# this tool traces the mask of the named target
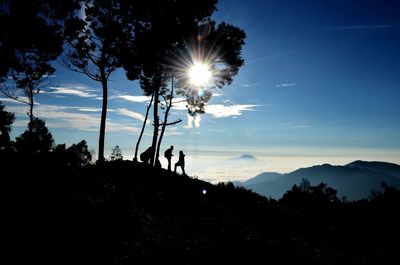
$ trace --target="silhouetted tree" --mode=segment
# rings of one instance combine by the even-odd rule
[[[339,203],[340,201],[337,197],[337,191],[324,183],[320,183],[320,184],[313,187],[307,179],[303,179],[299,186],[295,185],[290,190],[285,193],[280,201],[284,205],[292,207],[303,208],[312,207],[317,207],[321,208],[331,203]]]
[[[220,24],[216,30],[210,17],[215,9],[216,1],[198,1],[171,0],[159,2],[149,2],[138,7],[135,12],[139,14],[143,23],[135,29],[135,44],[132,50],[127,49],[122,63],[129,79],[131,71],[136,78],[137,63],[140,62],[141,74],[141,86],[146,95],[153,95],[153,134],[152,141],[153,153],[150,162],[153,166],[157,156],[157,146],[161,145],[158,136],[160,128],[165,130],[165,126],[169,124],[166,119],[161,123],[159,115],[160,96],[166,97],[171,95],[165,87],[165,83],[175,76],[181,79],[188,79],[183,73],[187,71],[187,65],[183,65],[184,60],[190,60],[191,56],[200,50],[204,50],[204,54],[211,54],[209,62],[215,73],[216,86],[220,87],[231,82],[233,77],[243,63],[240,52],[244,41],[245,33],[239,29],[225,23]],[[188,105],[192,106],[201,104],[199,100],[192,100],[192,94],[185,91],[188,86],[180,85],[181,93],[187,97]],[[205,23],[210,26],[210,33],[204,38],[199,38],[199,28]],[[200,101],[209,100],[210,92],[205,92]],[[134,62],[132,66],[129,62]]]
[[[29,129],[24,132],[18,137],[16,138],[15,147],[18,152],[25,153],[35,154],[36,153],[47,153],[51,151],[54,143],[54,139],[46,126],[44,121],[38,118],[34,118],[32,124],[29,124],[28,127]]]
[[[84,166],[90,163],[92,159],[92,156],[88,148],[87,144],[85,140],[83,140],[76,144],[72,144],[67,150],[67,153],[70,160],[70,164],[80,167]]]
[[[85,140],[83,140],[76,144],[72,144],[68,149],[65,144],[59,144],[54,148],[52,153],[55,158],[57,163],[62,163],[66,166],[73,168],[82,167],[91,163],[92,157]]]
[[[152,145],[150,156],[150,164],[154,166],[154,158],[157,140],[159,127],[160,127],[160,122],[158,113],[159,95],[165,93],[166,87],[166,83],[167,77],[160,70],[157,74],[153,73],[153,76],[147,77],[143,74],[140,78],[140,85],[143,90],[145,95],[150,96],[151,94],[151,100],[148,106],[145,119],[143,122],[142,131],[139,140],[141,139],[142,133],[144,129],[147,122],[148,112],[151,106],[152,101],[153,103],[153,130]]]
[[[154,94],[152,94],[151,97],[150,101],[147,106],[146,108],[146,112],[144,120],[142,126],[140,134],[135,147],[134,161],[137,161],[138,151],[141,140],[147,123],[149,111],[152,105],[153,100],[154,98]]]
[[[191,115],[201,114],[205,112],[205,106],[212,96],[211,89],[216,88],[221,88],[232,83],[234,77],[238,72],[240,67],[244,65],[244,59],[242,58],[241,51],[244,44],[246,35],[244,31],[239,28],[223,22],[217,26],[211,21],[207,24],[209,33],[205,36],[198,36],[195,42],[192,44],[193,48],[184,50],[180,57],[187,58],[193,58],[207,65],[212,75],[212,81],[204,88],[195,87],[190,81],[190,76],[186,74],[180,75],[177,84],[177,93],[186,97],[187,101],[188,113]]]
[[[85,0],[79,16],[70,17],[66,22],[64,34],[69,48],[61,62],[64,66],[73,71],[84,74],[91,79],[101,84],[102,90],[102,108],[100,125],[98,159],[101,163],[104,159],[104,149],[108,96],[108,83],[110,76],[121,64],[118,56],[121,52],[121,47],[130,46],[131,40],[134,36],[133,31],[134,18],[130,16],[131,12],[129,6],[131,2],[120,0],[112,0],[103,1]],[[131,71],[130,78],[137,79]]]
[[[309,192],[311,185],[308,179],[304,178],[303,178],[299,186],[300,190],[303,192]]]
[[[122,150],[120,149],[119,145],[116,145],[112,150],[112,152],[109,159],[112,161],[121,160],[123,160]]]
[[[2,94],[10,98],[28,105],[29,124],[34,124],[34,98],[42,89],[48,85],[48,80],[55,70],[49,62],[56,59],[62,51],[63,41],[59,30],[59,26],[50,23],[48,8],[52,1],[37,1],[15,0],[11,1],[3,0],[0,4],[1,13],[0,14],[1,27],[0,40],[0,75],[4,76],[2,81],[8,80],[2,84],[0,90]]]
[[[14,114],[6,111],[4,106],[1,101],[0,104],[0,151],[10,147],[10,138],[11,126],[14,121],[15,117]]]
[[[159,159],[160,150],[163,137],[165,132],[166,126],[169,126],[174,125],[182,121],[183,120],[179,119],[173,122],[169,123],[168,124],[168,119],[170,110],[173,105],[174,91],[174,80],[175,79],[171,78],[171,87],[169,91],[169,94],[165,96],[163,94],[164,104],[163,106],[164,110],[164,117],[163,122],[159,125],[161,125],[161,130],[159,138],[157,143],[157,147],[156,152],[155,161],[158,161]]]
[[[141,73],[141,86],[146,95],[152,95],[154,99],[153,104],[153,130],[151,164],[154,165],[154,160],[160,124],[158,111],[159,103],[159,96],[164,94],[165,88],[165,83],[170,77],[166,70],[167,58],[173,49],[182,45],[185,37],[192,32],[198,21],[210,16],[215,8],[216,1],[199,1],[167,0],[165,1],[149,1],[137,3],[132,10],[138,20],[143,22],[135,26],[135,45],[132,47],[127,47],[124,52],[121,60],[126,71],[128,79],[135,79],[137,72],[137,64],[139,61]],[[144,120],[144,125],[148,121]]]

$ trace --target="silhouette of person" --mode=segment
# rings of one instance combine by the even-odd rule
[[[172,152],[174,148],[175,147],[171,145],[171,147],[164,152],[164,156],[168,161],[168,171],[171,171],[171,159],[173,155]]]
[[[184,175],[186,174],[185,171],[185,160],[184,158],[185,156],[182,150],[181,152],[180,150],[179,154],[179,158],[177,163],[175,163],[174,173],[175,172],[176,172],[177,167],[180,166]]]
[[[145,150],[145,151],[140,154],[140,160],[145,163],[148,164],[149,164],[151,157],[152,151],[152,147],[149,147],[149,148]]]

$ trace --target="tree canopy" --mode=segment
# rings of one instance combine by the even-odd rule
[[[6,111],[4,106],[0,101],[0,150],[2,150],[10,146],[10,138],[11,126],[15,119],[15,115],[12,113]]]

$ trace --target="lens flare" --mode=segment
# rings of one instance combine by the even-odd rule
[[[199,97],[202,97],[204,94],[203,90],[200,88],[198,89],[198,93],[197,93]]]

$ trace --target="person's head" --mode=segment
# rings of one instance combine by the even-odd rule
[[[181,154],[179,155],[183,155],[183,151],[178,152]]]
[[[169,147],[172,149],[174,149],[174,146],[172,145]]]

